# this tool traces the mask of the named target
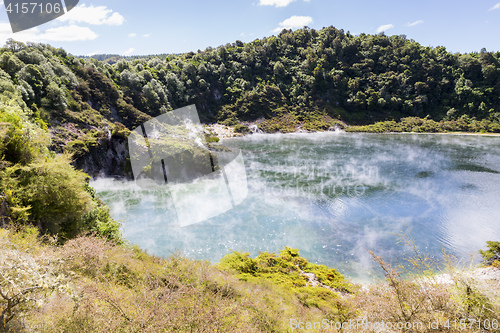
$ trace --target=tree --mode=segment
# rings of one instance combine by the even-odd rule
[[[279,61],[277,61],[274,66],[273,70],[274,74],[277,78],[281,78],[284,76],[285,72],[285,68],[283,64]]]
[[[42,106],[50,108],[56,110],[64,110],[67,106],[67,100],[65,92],[54,82],[50,82],[46,89],[46,99],[42,102]]]

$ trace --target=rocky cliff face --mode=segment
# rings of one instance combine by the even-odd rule
[[[126,139],[121,137],[109,136],[109,137],[100,139],[97,145],[89,149],[89,152],[79,156],[74,159],[73,165],[87,173],[93,178],[102,177],[117,177],[129,179],[132,179],[132,174],[130,166],[128,148]]]
[[[9,206],[7,199],[7,197],[4,193],[0,192],[0,226],[1,228],[5,228],[10,222],[12,222],[10,217]]]

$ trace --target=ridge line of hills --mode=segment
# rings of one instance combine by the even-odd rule
[[[191,104],[196,104],[202,122],[237,126],[244,132],[248,123],[256,123],[265,131],[324,130],[341,121],[353,126],[411,117],[453,122],[448,128],[466,130],[470,127],[488,131],[500,131],[500,52],[488,52],[484,49],[477,53],[452,54],[443,47],[425,47],[405,36],[367,35],[355,36],[333,27],[317,30],[306,27],[295,31],[285,29],[278,35],[243,43],[239,41],[198,52],[120,59],[113,63],[92,58],[79,58],[49,45],[8,41],[0,51],[0,95],[3,101],[13,101],[31,112],[49,127],[52,138],[51,150],[75,153],[76,165],[93,175],[100,173],[109,174],[109,168],[95,165],[95,150],[104,149],[102,140],[111,130],[113,137],[124,139],[129,130],[162,113]],[[121,140],[112,154],[126,154]],[[114,169],[122,161],[113,161]],[[471,126],[480,121],[484,121],[481,126]],[[119,174],[125,174],[122,164]]]

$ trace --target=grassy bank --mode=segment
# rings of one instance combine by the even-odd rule
[[[243,254],[230,254],[222,264],[214,266],[205,261],[190,260],[177,255],[164,259],[149,255],[137,247],[115,244],[94,236],[79,237],[59,246],[49,242],[42,243],[35,228],[25,228],[21,230],[0,229],[1,295],[0,303],[6,314],[3,318],[10,330],[45,332],[276,332],[287,332],[287,318],[296,318],[302,321],[316,321],[325,318],[341,321],[355,316],[354,310],[344,294],[353,294],[354,287],[333,269],[310,264],[293,249],[284,249],[281,254],[261,254],[258,264]],[[329,285],[331,289],[308,286],[306,276],[299,273],[302,269],[317,274],[319,281]]]
[[[463,134],[485,134],[496,135],[500,134],[500,124],[484,119],[480,121],[466,117],[455,120],[447,120],[435,121],[431,119],[415,117],[409,117],[403,118],[398,121],[393,120],[377,122],[369,125],[349,125],[344,122],[326,115],[319,115],[305,119],[299,119],[290,115],[275,118],[248,123],[240,123],[231,128],[236,135],[247,134],[251,133],[251,127],[265,133],[317,132],[328,131],[339,129],[352,133],[440,133]]]
[[[412,117],[406,117],[408,118],[403,118],[399,121],[388,121],[378,122],[370,125],[358,126],[350,126],[345,129],[348,132],[388,133],[408,132],[425,133],[479,133],[483,134],[492,133],[500,133],[500,124],[486,120],[482,120],[480,121],[464,117],[457,120],[442,120],[438,122],[431,119]]]
[[[148,254],[137,247],[124,244],[118,245],[95,236],[78,237],[59,246],[52,237],[39,237],[37,229],[31,227],[0,229],[0,308],[6,331],[15,332],[291,332],[295,327],[298,331],[319,332],[374,332],[373,325],[380,323],[412,323],[412,330],[401,329],[381,330],[387,332],[436,332],[428,326],[433,322],[445,331],[456,332],[500,331],[496,325],[500,319],[500,289],[486,280],[477,279],[450,266],[446,268],[450,277],[445,284],[430,270],[433,263],[417,254],[411,262],[414,279],[402,279],[398,271],[373,254],[388,279],[368,286],[361,287],[347,281],[334,269],[312,264],[300,256],[298,250],[286,248],[279,253],[263,253],[253,259],[246,253],[233,252],[225,257],[216,265],[175,255],[163,259]],[[497,250],[492,243],[486,254],[491,260]],[[352,323],[350,328],[338,329],[341,323]],[[489,330],[477,330],[478,326],[487,324]]]

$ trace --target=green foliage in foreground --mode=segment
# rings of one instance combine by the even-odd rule
[[[236,271],[240,279],[247,281],[264,279],[291,289],[299,287],[305,287],[311,284],[304,273],[313,273],[316,277],[319,283],[335,290],[348,293],[352,291],[352,286],[344,280],[343,276],[336,270],[323,265],[312,264],[306,259],[299,255],[299,250],[286,247],[278,254],[265,252],[261,253],[254,259],[250,258],[248,252],[242,253],[235,251],[227,255],[220,260],[219,267],[224,269]]]
[[[242,281],[225,270],[221,270],[205,261],[194,261],[176,255],[163,259],[149,255],[134,246],[114,244],[92,236],[73,239],[60,246],[39,243],[36,228],[26,228],[20,231],[0,229],[0,290],[5,297],[0,297],[0,309],[9,308],[13,316],[6,325],[13,331],[62,332],[289,332],[289,319],[295,318],[301,321],[320,321],[326,318],[338,321],[354,318],[355,314],[349,302],[330,290],[318,287],[303,287],[301,291],[292,291],[268,281]],[[16,300],[9,305],[5,298]],[[11,266],[18,267],[12,271]]]
[[[0,193],[2,193],[2,204],[9,208],[1,218],[18,226],[27,225],[34,225],[38,227],[40,232],[58,236],[62,242],[75,237],[81,233],[95,232],[111,240],[120,241],[119,224],[110,217],[108,208],[95,196],[95,192],[88,184],[88,175],[75,169],[71,164],[69,156],[55,154],[49,151],[48,146],[50,142],[49,135],[44,122],[30,111],[19,105],[11,105],[0,102]]]
[[[402,278],[397,269],[391,267],[379,257],[373,256],[385,272],[386,280],[361,288],[349,284],[349,288],[357,288],[356,292],[340,293],[318,286],[302,286],[300,271],[313,271],[321,282],[340,286],[346,283],[336,271],[323,266],[311,265],[293,249],[285,248],[278,255],[264,253],[252,260],[246,253],[231,252],[217,267],[205,261],[190,260],[176,254],[164,259],[149,255],[135,246],[113,243],[99,237],[87,236],[70,240],[60,246],[52,237],[44,237],[42,242],[36,227],[24,227],[17,230],[0,228],[0,332],[6,326],[7,331],[18,332],[274,332],[291,332],[290,323],[320,323],[324,320],[334,325],[323,328],[322,332],[341,332],[371,333],[375,331],[368,326],[342,330],[335,329],[334,323],[364,321],[375,323],[421,322],[423,326],[414,326],[411,332],[436,332],[427,323],[436,321],[440,327],[450,327],[462,332],[479,332],[471,322],[489,324],[487,332],[499,332],[500,289],[495,285],[473,277],[469,272],[463,273],[449,266],[447,270],[452,283],[440,282],[441,278],[429,272],[417,273],[414,279]],[[423,258],[417,254],[411,265],[421,266]],[[306,329],[305,332],[318,332],[318,329]],[[393,332],[410,332],[395,328]]]
[[[254,259],[250,257],[248,252],[242,253],[235,251],[223,257],[218,265],[222,269],[235,273],[239,280],[254,284],[272,285],[281,292],[293,295],[301,305],[307,308],[320,310],[326,320],[343,321],[353,316],[352,310],[341,299],[340,295],[346,295],[354,292],[355,287],[346,281],[338,271],[323,265],[313,264],[299,255],[299,250],[286,247],[279,254],[264,252]]]
[[[479,251],[482,257],[485,264],[500,268],[500,242],[496,241],[487,241],[487,250],[481,250]]]

